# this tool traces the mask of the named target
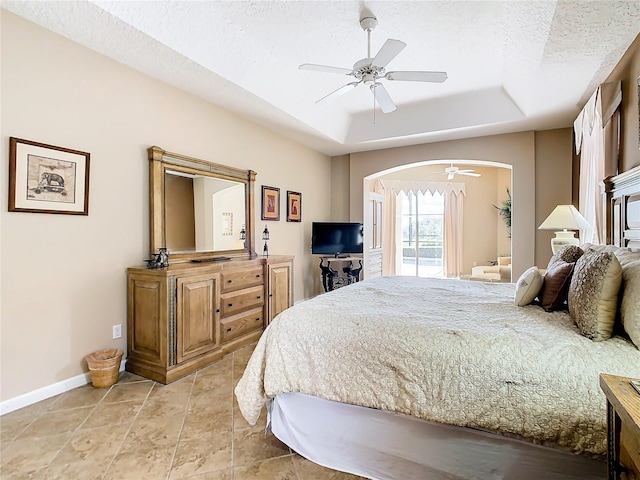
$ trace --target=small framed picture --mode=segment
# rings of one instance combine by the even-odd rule
[[[88,214],[90,153],[10,137],[9,178],[9,195],[8,210],[15,212],[44,213],[82,215]]]
[[[276,221],[280,219],[280,188],[272,187],[262,185],[262,211],[261,220],[274,220]]]
[[[287,191],[287,222],[301,222],[301,193],[291,191]]]

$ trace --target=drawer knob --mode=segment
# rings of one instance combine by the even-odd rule
[[[230,327],[228,327],[226,331],[228,332],[232,331],[232,328]]]
[[[234,304],[230,303],[229,302],[228,307],[232,307],[233,305]]]
[[[260,276],[262,275],[258,274],[257,273],[256,278],[260,278]]]
[[[232,282],[231,278],[229,281],[228,279],[228,283],[232,283]]]
[[[216,313],[220,313],[220,309],[216,309]]]
[[[257,317],[255,320],[256,322],[259,321],[260,321],[260,317]]]
[[[260,299],[261,297],[262,296],[257,296],[257,299]]]

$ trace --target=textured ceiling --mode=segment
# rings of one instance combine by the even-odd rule
[[[329,155],[496,133],[569,126],[588,97],[608,75],[640,31],[640,1],[459,1],[148,1],[2,1],[1,7],[125,64],[192,93]],[[355,62],[367,56],[367,36],[358,23],[361,17],[374,14],[380,23],[371,34],[372,57],[388,38],[403,40],[408,46],[388,65],[387,70],[435,70],[449,73],[446,83],[383,82],[398,108],[388,115],[375,108],[372,94],[364,84],[328,103],[315,104],[318,99],[354,79],[350,76],[298,70],[298,64],[312,63],[351,68]]]

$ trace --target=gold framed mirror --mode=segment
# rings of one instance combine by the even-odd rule
[[[156,146],[148,148],[150,175],[150,249],[152,254],[157,254],[160,248],[167,248],[172,263],[192,261],[216,260],[239,257],[255,257],[254,240],[254,185],[256,172],[222,165],[166,151]]]

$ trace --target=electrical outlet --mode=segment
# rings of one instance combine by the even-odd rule
[[[116,325],[113,325],[113,339],[121,338],[122,337],[122,333],[121,326],[120,324]]]

